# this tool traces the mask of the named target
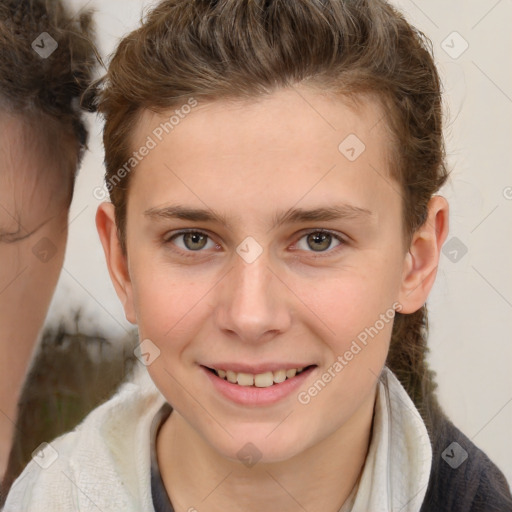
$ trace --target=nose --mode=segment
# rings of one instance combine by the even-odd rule
[[[267,341],[284,332],[288,329],[291,323],[291,305],[290,298],[291,292],[286,286],[276,275],[280,271],[272,269],[265,250],[255,261],[249,263],[237,255],[235,256],[234,267],[220,283],[219,294],[215,314],[215,320],[219,329],[230,336],[236,336],[240,341],[250,343],[260,343]]]

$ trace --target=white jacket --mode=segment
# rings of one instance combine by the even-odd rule
[[[151,495],[150,468],[150,428],[154,416],[166,401],[150,379],[142,364],[132,381],[125,383],[111,399],[91,412],[75,430],[52,441],[43,452],[32,460],[15,482],[8,495],[3,512],[154,512]],[[393,510],[404,512],[418,512],[425,496],[432,462],[432,449],[426,428],[415,406],[398,380],[389,369],[384,368],[378,387],[372,438],[361,478],[340,512],[387,512]]]

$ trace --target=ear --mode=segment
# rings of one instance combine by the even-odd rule
[[[406,314],[414,313],[424,305],[427,299],[435,280],[442,246],[448,234],[449,218],[449,204],[443,196],[433,196],[429,202],[428,207],[428,216],[426,221],[413,235],[410,247],[405,259],[403,276],[398,299],[402,307],[398,312]]]
[[[103,202],[98,208],[96,215],[96,225],[98,232],[104,251],[111,280],[118,296],[123,305],[126,318],[130,323],[137,324],[134,305],[132,284],[129,273],[127,257],[122,251],[118,236],[113,204],[108,202]]]

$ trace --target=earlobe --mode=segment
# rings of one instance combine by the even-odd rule
[[[136,318],[133,301],[133,291],[126,256],[123,252],[118,237],[113,204],[106,202],[99,205],[96,215],[96,225],[103,248],[110,277],[116,292],[123,305],[127,320],[132,324],[136,324]]]
[[[401,313],[408,314],[413,313],[422,307],[426,301],[434,283],[439,262],[441,248],[448,234],[449,216],[449,207],[446,199],[441,196],[434,196],[430,201],[428,207],[428,217],[424,224],[414,233],[409,250],[404,261],[403,277],[399,295],[399,301],[402,306]]]

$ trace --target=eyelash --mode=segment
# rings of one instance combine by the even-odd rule
[[[334,248],[316,253],[313,251],[305,251],[313,253],[313,258],[320,258],[330,256],[334,253],[336,253],[349,243],[346,240],[336,233],[323,229],[313,229],[303,233],[299,239],[299,241],[311,234],[327,234],[331,236],[341,243]],[[192,233],[193,234],[199,234],[204,236],[213,241],[209,234],[201,230],[189,229],[185,230],[181,230],[164,238],[164,245],[171,245],[171,242],[180,236]],[[195,257],[195,253],[205,252],[202,250],[193,251],[189,250],[185,251],[181,249],[176,249],[172,248],[171,250],[187,257]]]

